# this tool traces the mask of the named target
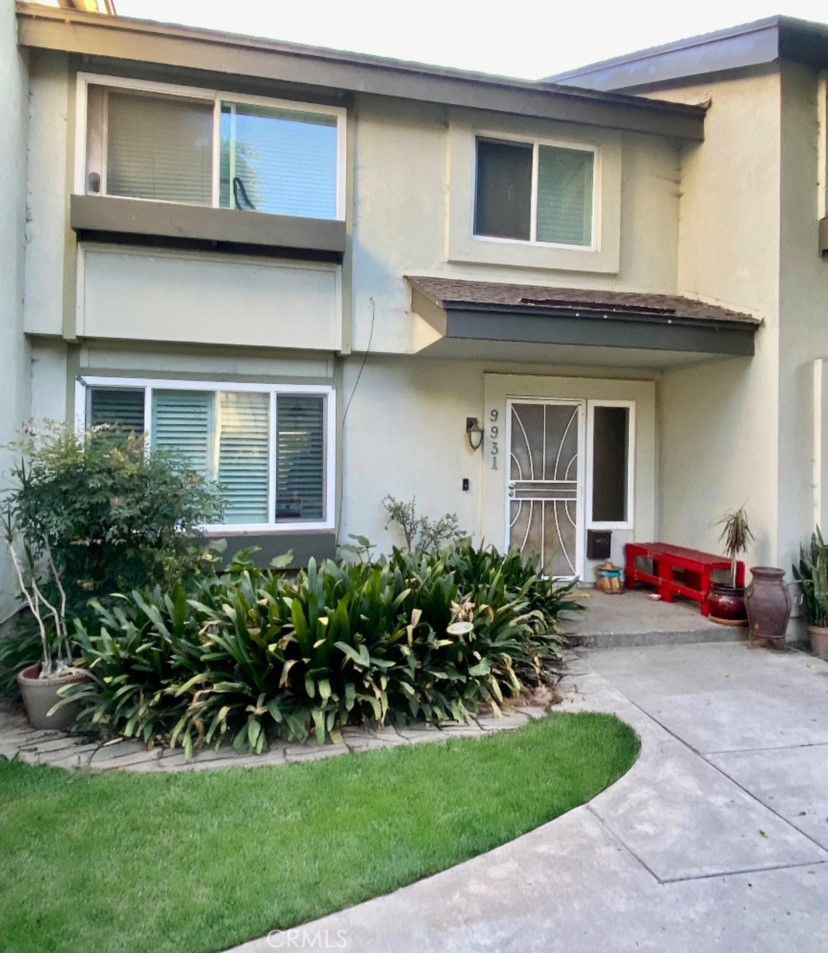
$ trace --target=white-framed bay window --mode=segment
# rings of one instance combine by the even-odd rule
[[[234,93],[79,72],[77,79],[77,128],[75,193],[255,211],[271,214],[329,220],[345,220],[345,154],[346,112],[344,108],[242,95]]]
[[[235,383],[82,376],[76,381],[76,427],[111,425],[147,435],[149,445],[174,452],[184,465],[220,485],[225,503],[224,523],[208,529],[232,532],[296,529],[328,529],[334,527],[335,452],[335,391],[327,385]]]
[[[635,402],[626,400],[587,400],[586,490],[586,524],[590,529],[632,529],[634,525],[635,420]]]

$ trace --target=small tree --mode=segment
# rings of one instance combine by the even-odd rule
[[[194,566],[201,548],[195,545],[199,525],[219,521],[223,510],[218,488],[187,468],[172,454],[146,448],[144,435],[126,434],[116,428],[94,428],[77,433],[62,425],[47,424],[39,433],[31,433],[15,446],[19,456],[11,469],[12,488],[4,500],[6,538],[13,552],[18,553],[19,581],[38,590],[48,616],[84,616],[89,599],[177,578]]]
[[[725,553],[731,559],[731,584],[735,589],[737,574],[737,557],[747,551],[748,544],[755,539],[750,528],[746,510],[744,505],[737,509],[729,512],[715,524],[722,526],[720,537]]]

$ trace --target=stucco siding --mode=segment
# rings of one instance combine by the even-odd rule
[[[2,383],[2,399],[0,403],[0,446],[10,442],[28,414],[30,388],[28,348],[23,333],[24,260],[25,256],[28,83],[26,58],[17,49],[15,9],[10,2],[0,5],[0,89],[4,90],[0,102],[0,127],[4,131],[3,160],[0,164],[0,191],[4,197],[0,210],[0,333],[3,342],[0,348],[0,379]],[[16,605],[14,595],[16,590],[11,563],[4,543],[0,543],[0,621],[10,614]],[[7,472],[12,458],[8,452],[0,449],[0,492],[7,484]]]
[[[779,275],[781,95],[779,73],[761,73],[660,93],[690,103],[710,100],[704,144],[683,150],[679,236],[679,293],[754,314],[765,322],[757,335],[754,358],[729,360],[688,368],[667,369],[659,386],[659,534],[662,539],[709,550],[719,549],[716,521],[728,510],[746,503],[757,539],[747,561],[774,564],[780,559],[778,534],[779,330]]]

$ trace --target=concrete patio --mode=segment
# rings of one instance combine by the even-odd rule
[[[579,591],[579,596],[586,608],[585,612],[567,614],[562,627],[579,647],[609,648],[725,642],[742,642],[748,640],[748,628],[717,624],[702,615],[698,602],[680,598],[670,604],[653,598],[649,589],[627,590],[618,595],[610,595],[594,589]],[[788,635],[789,641],[797,642],[805,639],[800,619],[795,618],[790,621]]]
[[[420,953],[429,949],[443,953],[584,951],[696,953],[704,949],[743,953],[824,953],[828,940],[828,664],[799,652],[776,653],[732,642],[586,651],[572,661],[564,710],[611,711],[634,726],[642,740],[642,755],[627,775],[589,803],[500,848],[420,882],[285,933],[276,933],[236,948],[235,953],[262,953],[274,949],[315,945],[367,953]]]

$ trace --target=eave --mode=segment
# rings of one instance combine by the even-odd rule
[[[699,141],[703,139],[704,108],[610,93],[600,93],[395,60],[155,22],[58,9],[17,2],[19,42],[21,46],[69,53],[107,62],[140,63],[219,76],[242,77],[315,88],[326,94],[332,91],[344,91],[527,116]]]
[[[527,346],[550,345],[567,347],[684,353],[710,357],[752,356],[755,351],[754,336],[762,322],[750,316],[672,296],[637,295],[632,293],[606,293],[607,301],[577,302],[574,297],[601,294],[567,289],[489,284],[494,300],[485,300],[486,284],[415,277],[409,277],[412,311],[437,331],[437,341],[513,343]],[[659,309],[649,306],[652,301],[661,297],[676,307]],[[475,300],[470,300],[463,286],[476,284]],[[544,298],[560,298],[573,296],[572,304],[560,300],[544,305]],[[501,291],[508,288],[519,289],[511,302]]]

